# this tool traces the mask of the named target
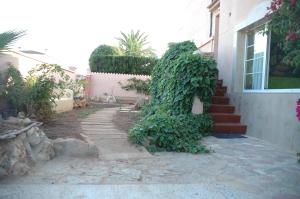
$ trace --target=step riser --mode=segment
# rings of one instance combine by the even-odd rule
[[[225,116],[221,115],[212,115],[212,117],[215,123],[240,123],[240,116],[236,115],[227,115]]]
[[[229,98],[225,97],[213,96],[212,98],[212,102],[213,104],[228,105],[229,103]]]
[[[214,125],[213,128],[213,132],[216,133],[230,133],[245,134],[246,132],[246,128],[247,130],[246,126],[239,126],[241,125],[235,126],[234,125],[228,126]]]
[[[232,106],[226,106],[220,107],[222,106],[216,106],[212,105],[209,110],[210,113],[234,113],[234,109],[236,109]]]
[[[215,92],[215,96],[224,96],[225,94],[225,92],[223,90],[219,89],[218,88]]]

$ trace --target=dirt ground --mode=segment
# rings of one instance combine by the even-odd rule
[[[82,129],[80,123],[81,120],[85,118],[89,115],[103,108],[112,107],[117,107],[121,105],[108,104],[92,103],[90,104],[86,108],[80,109],[74,109],[74,110],[58,114],[54,120],[46,124],[45,124],[41,127],[44,131],[47,136],[51,139],[62,138],[72,138],[83,139],[82,135],[81,137]]]
[[[117,111],[113,118],[113,122],[117,129],[128,132],[134,125],[139,119],[139,114],[136,112],[123,112]]]

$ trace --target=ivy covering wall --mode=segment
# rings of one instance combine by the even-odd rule
[[[152,78],[150,90],[151,94],[151,103],[144,108],[143,113],[143,118],[129,131],[129,138],[132,142],[143,145],[150,151],[173,151],[197,153],[202,152],[208,152],[208,150],[202,145],[199,142],[202,137],[210,134],[213,122],[211,117],[206,113],[199,115],[194,115],[191,113],[194,95],[198,96],[206,106],[205,112],[214,93],[217,79],[217,72],[216,63],[212,58],[205,56],[192,53],[197,49],[194,43],[189,41],[178,43],[169,44],[169,49],[154,67],[152,74]]]

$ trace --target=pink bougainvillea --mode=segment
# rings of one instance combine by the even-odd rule
[[[300,98],[297,102],[297,109],[296,107],[297,117],[300,122]]]
[[[290,5],[292,6],[296,6],[297,0],[290,0]]]

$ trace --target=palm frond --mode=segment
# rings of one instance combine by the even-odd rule
[[[8,31],[5,32],[1,33],[0,34],[0,50],[2,50],[8,48],[17,40],[21,37],[25,35],[25,31],[19,31],[12,30]]]

